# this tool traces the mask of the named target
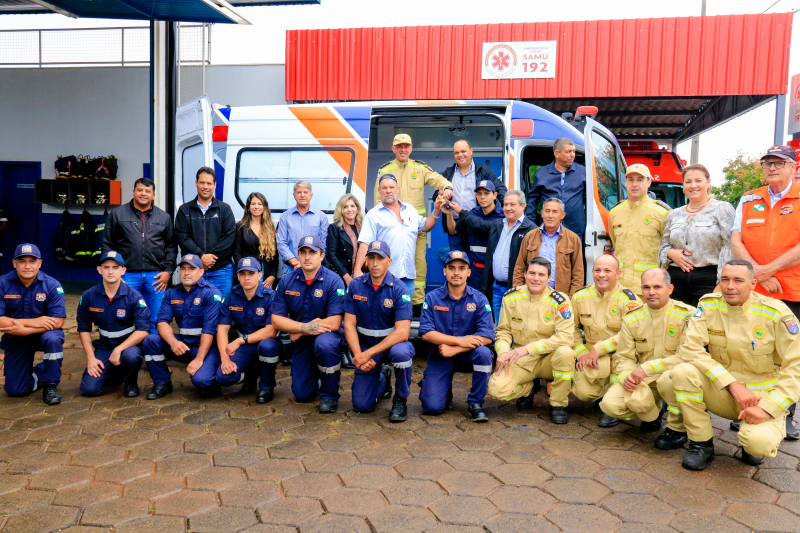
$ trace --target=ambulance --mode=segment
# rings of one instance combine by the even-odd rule
[[[326,212],[331,219],[340,196],[352,192],[366,210],[373,208],[373,193],[379,167],[394,158],[391,148],[394,135],[408,133],[413,141],[412,159],[420,160],[439,172],[454,164],[452,149],[454,142],[465,138],[473,147],[475,161],[491,167],[510,189],[520,189],[528,196],[537,170],[553,161],[553,143],[562,136],[573,140],[577,148],[576,161],[587,168],[586,198],[587,226],[584,236],[587,283],[591,283],[591,266],[595,258],[612,250],[608,229],[609,210],[625,196],[624,179],[626,164],[619,143],[611,132],[594,119],[598,110],[594,106],[579,107],[573,117],[563,118],[529,103],[511,100],[382,101],[239,107],[212,104],[205,96],[178,107],[176,125],[174,192],[175,209],[196,196],[195,177],[198,167],[211,165],[217,172],[216,197],[230,204],[237,219],[241,218],[247,196],[255,190],[265,194],[275,223],[285,210],[294,206],[293,185],[301,179],[311,182],[313,190],[312,206]],[[442,268],[448,245],[440,223],[428,237],[428,291],[444,283]],[[428,189],[425,196],[430,199],[433,191]]]

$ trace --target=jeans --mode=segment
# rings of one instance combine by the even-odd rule
[[[502,305],[502,300],[503,296],[507,289],[506,285],[501,285],[496,282],[494,282],[492,290],[492,305],[495,322],[496,325],[499,324],[499,316]]]
[[[158,292],[152,284],[155,282],[154,276],[161,273],[161,271],[144,271],[132,272],[128,271],[121,277],[127,286],[134,289],[141,294],[150,311],[150,333],[153,334],[157,333],[156,326],[156,322],[165,290]]]
[[[221,269],[211,272],[206,272],[204,275],[205,280],[219,290],[223,297],[224,297],[231,292],[232,286],[233,266],[229,264]]]
[[[408,295],[412,295],[415,289],[415,279],[413,278],[401,278],[401,279],[405,284],[407,288],[408,292],[407,293]]]

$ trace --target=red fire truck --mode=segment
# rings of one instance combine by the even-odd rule
[[[649,191],[654,194],[657,199],[667,203],[670,207],[675,208],[685,205],[686,202],[682,187],[682,179],[681,172],[687,162],[679,158],[678,154],[669,150],[660,148],[655,141],[619,141],[627,166],[638,163],[646,165],[650,170],[653,177],[653,182]]]

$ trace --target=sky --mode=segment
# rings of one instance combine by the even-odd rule
[[[284,62],[286,29],[301,29],[425,25],[448,25],[494,23],[697,16],[701,14],[701,0],[673,0],[669,2],[649,0],[572,0],[567,3],[535,0],[372,0],[322,0],[321,5],[258,7],[236,8],[252,25],[214,25],[212,32],[211,64],[280,64]],[[760,107],[703,134],[700,139],[700,161],[710,169],[713,183],[718,184],[722,181],[722,169],[726,161],[740,152],[759,157],[773,142],[775,115],[775,102]],[[112,20],[72,19],[59,15],[8,15],[0,17],[0,29],[28,29],[139,26],[141,22]],[[799,0],[706,0],[706,16],[748,13],[787,12],[800,8]],[[787,83],[792,74],[800,73],[800,23],[792,32],[792,43]],[[688,161],[690,157],[690,142],[685,142],[676,147],[680,156]]]

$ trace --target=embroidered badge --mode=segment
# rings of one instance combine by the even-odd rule
[[[170,300],[170,304],[183,304],[184,302],[184,300]]]
[[[708,329],[708,333],[711,335],[720,336],[725,336],[725,332],[722,330]]]
[[[318,298],[323,296],[323,290],[321,289],[315,289],[314,294],[315,297],[319,297]]]
[[[466,306],[467,311],[473,312],[475,311],[477,307],[475,303],[468,303]]]
[[[650,224],[652,221],[652,217],[651,215],[647,215],[646,217],[645,215],[644,222],[646,224]]]
[[[696,317],[698,318],[703,316],[703,309],[702,307],[698,307],[694,315],[694,317]]]
[[[256,315],[261,316],[263,316],[265,313],[265,309],[263,308],[256,308]]]
[[[145,308],[147,307],[146,302],[142,299],[140,299],[139,302],[140,307]]]
[[[243,307],[229,306],[229,310],[232,311],[243,311]]]
[[[673,325],[669,325],[667,331],[667,332],[669,335],[674,337],[677,333],[677,328]]]
[[[562,317],[562,318],[567,319],[571,318],[571,311],[568,305],[565,305],[559,308],[559,312]]]
[[[59,287],[57,287],[56,290],[57,293],[60,294],[64,294],[64,292],[63,288]]]
[[[223,300],[221,296],[222,295],[215,295],[213,296],[214,300],[222,302]]]
[[[793,211],[793,206],[794,205],[790,204],[789,205],[785,205],[781,207],[780,211],[780,215],[787,215],[792,213]]]
[[[201,302],[202,301],[201,298],[195,298],[193,302],[194,305],[199,305]]]
[[[765,205],[759,204],[757,204],[753,206],[753,211],[765,211]]]
[[[28,253],[32,252],[32,247],[28,245],[24,246],[22,246],[22,253]]]
[[[359,295],[355,294],[357,295],[353,295],[353,297],[355,300],[364,301],[368,301],[368,297]]]
[[[491,313],[492,311],[492,310],[489,304],[486,304],[485,307],[486,311]]]
[[[543,316],[543,319],[544,321],[549,323],[552,319],[553,318],[551,313],[549,312],[545,312]]]
[[[36,301],[45,301],[46,299],[46,294],[44,293],[37,293],[36,296]]]
[[[404,295],[406,294],[402,295],[402,301],[407,302],[411,302],[411,297],[408,295]]]
[[[97,308],[91,307],[88,309],[92,312],[103,312],[103,309],[101,308]]]
[[[384,299],[383,303],[384,307],[389,308],[393,308],[394,303],[393,300],[389,299]]]
[[[344,290],[342,289],[337,289],[336,292],[337,295],[340,296],[344,296]]]
[[[301,296],[299,292],[287,290],[286,289],[285,294],[293,296]]]
[[[793,334],[797,334],[800,329],[798,326],[798,323],[795,317],[784,317],[783,321],[789,332]]]
[[[755,337],[759,339],[763,338],[765,334],[765,330],[762,326],[758,325],[753,329],[753,333]]]
[[[612,316],[613,315],[615,316],[620,313],[618,312],[620,311],[618,307],[615,306],[611,307],[610,310],[609,310]]]
[[[439,311],[449,311],[449,307],[439,306],[434,306],[434,310]]]
[[[634,338],[634,342],[639,343],[643,343],[647,342],[647,339],[645,338]]]
[[[118,309],[116,313],[116,316],[119,318],[124,318],[126,315],[126,310],[122,309]]]

